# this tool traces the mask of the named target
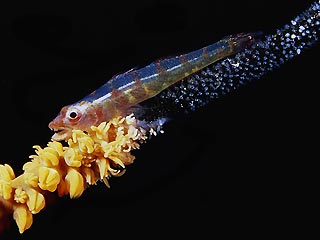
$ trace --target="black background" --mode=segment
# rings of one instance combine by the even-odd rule
[[[93,238],[128,237],[184,237],[192,235],[199,238],[206,233],[213,238],[219,235],[252,236],[272,235],[278,229],[283,235],[299,230],[296,224],[305,221],[304,213],[309,211],[316,185],[314,172],[318,146],[316,116],[318,109],[318,94],[316,84],[319,79],[319,46],[315,46],[279,69],[259,80],[182,119],[173,120],[164,127],[165,133],[153,138],[134,153],[136,161],[129,166],[124,176],[110,179],[111,189],[106,188],[103,183],[88,188],[79,199],[59,198],[44,210],[34,216],[33,226],[20,236],[14,222],[8,233],[0,238],[23,239],[37,239],[47,236],[60,238],[79,237],[89,233]],[[94,3],[87,1],[70,4],[30,4],[30,2],[9,5],[1,9],[2,44],[1,49],[1,133],[2,142],[0,163],[10,163],[17,175],[22,173],[22,166],[34,152],[32,146],[36,144],[45,146],[52,134],[47,125],[56,115],[62,106],[72,103],[91,92],[113,76],[134,67],[143,67],[156,59],[183,53],[200,48],[216,41],[229,34],[259,30],[269,33],[288,22],[310,5],[313,1],[201,1],[160,1],[139,1]]]

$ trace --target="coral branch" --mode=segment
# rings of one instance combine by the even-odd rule
[[[126,117],[118,117],[113,119],[107,123],[103,122],[98,126],[91,126],[92,131],[88,133],[78,130],[74,130],[71,138],[67,140],[67,146],[63,146],[62,142],[52,141],[48,142],[47,147],[34,146],[36,155],[30,155],[31,161],[24,164],[23,168],[24,172],[20,176],[16,177],[13,170],[8,164],[0,165],[0,218],[1,224],[5,224],[9,216],[12,215],[21,233],[31,227],[33,220],[33,215],[43,210],[46,205],[46,197],[51,192],[57,192],[58,196],[69,195],[71,199],[80,197],[87,186],[95,184],[101,179],[109,187],[108,179],[112,176],[120,176],[123,174],[125,167],[133,162],[135,158],[130,152],[133,149],[138,149],[140,145],[146,138],[146,131],[138,127],[136,119],[132,114]]]

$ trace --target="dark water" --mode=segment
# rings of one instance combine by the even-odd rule
[[[135,163],[129,166],[124,177],[110,179],[111,189],[106,188],[103,183],[90,187],[79,199],[71,200],[65,197],[34,216],[33,226],[20,237],[15,223],[4,238],[36,239],[49,234],[55,238],[79,237],[85,234],[106,239],[115,236],[147,237],[194,236],[200,238],[202,234],[209,234],[214,238],[220,234],[242,236],[272,234],[276,230],[282,230],[282,234],[292,231],[289,223],[296,224],[309,204],[315,184],[313,171],[317,156],[316,141],[318,125],[316,121],[319,99],[316,84],[319,79],[318,60],[320,46],[315,46],[279,69],[257,81],[184,118],[173,120],[164,127],[165,133],[153,138],[134,153],[136,157]],[[182,1],[147,1],[123,3],[79,3],[75,5],[32,5],[28,3],[18,6],[13,4],[3,8],[1,24],[3,42],[1,46],[1,103],[2,149],[0,162],[12,165],[17,175],[21,173],[22,166],[33,152],[32,146],[36,144],[45,146],[52,134],[47,125],[64,105],[75,102],[98,87],[114,75],[128,70],[133,67],[142,67],[157,59],[191,51],[212,43],[227,35],[241,32],[256,31],[271,32],[287,23],[310,5],[314,1],[240,1],[236,2],[199,0],[191,3]]]

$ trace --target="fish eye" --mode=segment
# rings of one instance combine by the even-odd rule
[[[69,113],[69,118],[73,119],[77,117],[78,113],[77,115],[77,112],[73,111]]]
[[[79,109],[75,108],[72,108],[68,110],[66,114],[66,116],[70,122],[74,122],[79,120],[80,119],[82,115]]]

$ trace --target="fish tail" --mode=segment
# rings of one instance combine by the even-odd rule
[[[248,47],[249,47],[255,42],[263,36],[263,32],[261,31],[255,31],[257,32],[241,33],[235,35],[231,35],[227,37],[226,37],[228,41],[231,41],[233,48],[233,52],[236,53],[237,53]]]

